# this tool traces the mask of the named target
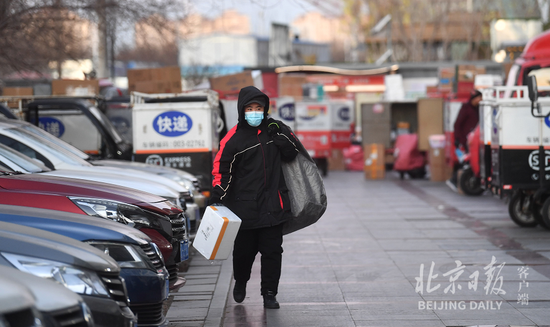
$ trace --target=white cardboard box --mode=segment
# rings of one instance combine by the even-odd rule
[[[193,247],[199,251],[206,259],[213,260],[220,260],[227,259],[231,253],[236,236],[241,224],[241,219],[234,214],[231,210],[224,206],[208,206],[206,209],[193,242]]]

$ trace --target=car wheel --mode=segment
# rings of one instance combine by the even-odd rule
[[[535,227],[538,223],[534,213],[533,214],[530,202],[533,200],[531,196],[524,193],[522,191],[514,193],[509,203],[509,213],[510,217],[518,226],[523,227]]]
[[[470,196],[477,196],[482,194],[484,190],[481,186],[481,182],[480,178],[476,177],[472,169],[468,168],[463,170],[460,176],[459,181],[459,186],[463,193]]]

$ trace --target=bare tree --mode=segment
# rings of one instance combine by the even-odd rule
[[[82,55],[82,40],[70,25],[80,18],[97,24],[100,44],[100,57],[108,58],[108,34],[112,35],[109,42],[113,48],[115,33],[113,29],[116,25],[125,22],[135,22],[149,17],[153,14],[174,19],[184,16],[185,0],[32,0],[0,0],[0,69],[13,71],[30,70],[41,71],[48,62],[63,60],[69,58],[76,58]],[[154,24],[163,24],[161,19]],[[114,20],[118,24],[112,24]]]
[[[341,0],[345,3],[344,20],[351,25],[350,30],[355,32],[359,28],[364,36],[364,41],[368,46],[367,61],[374,61],[386,51],[387,44],[392,43],[393,60],[402,61],[426,61],[456,59],[451,51],[451,46],[465,48],[465,55],[462,59],[486,59],[489,55],[486,50],[489,38],[489,21],[500,14],[499,0],[475,0],[473,8],[469,8],[469,1],[463,0]],[[389,14],[392,18],[392,23],[386,28],[391,28],[390,42],[388,42],[388,33],[384,31],[373,35],[370,30],[384,17]],[[307,0],[310,4],[318,6],[322,11],[327,5],[322,2],[315,0]],[[364,13],[357,9],[361,4],[367,6],[368,18],[364,18]]]

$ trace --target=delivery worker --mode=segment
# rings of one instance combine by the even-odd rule
[[[455,146],[458,148],[461,144],[465,150],[468,151],[467,139],[467,135],[476,127],[479,121],[479,104],[482,99],[482,93],[479,91],[474,89],[471,93],[468,101],[463,104],[459,112],[454,124],[454,134]]]
[[[454,144],[456,149],[462,146],[462,147],[466,152],[468,151],[467,136],[477,125],[479,121],[479,104],[482,99],[482,93],[478,90],[474,89],[470,94],[469,100],[467,102],[463,103],[454,124]],[[450,186],[454,188],[457,184],[457,176],[460,166],[460,162],[453,167],[453,174],[451,178],[447,183]]]
[[[276,299],[281,271],[282,258],[283,224],[291,216],[288,192],[282,172],[282,161],[292,161],[298,153],[294,136],[289,129],[280,122],[267,117],[269,106],[269,97],[253,86],[249,86],[240,90],[237,106],[238,110],[238,124],[230,130],[222,140],[213,164],[213,189],[210,203],[217,203],[225,205],[243,220],[235,240],[233,252],[233,265],[235,284],[233,292],[234,300],[239,303],[245,299],[247,282],[250,278],[252,266],[258,251],[261,255],[261,292],[265,308],[278,309],[279,305]]]

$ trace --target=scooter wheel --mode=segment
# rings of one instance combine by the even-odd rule
[[[464,194],[471,196],[478,196],[482,194],[484,190],[481,186],[481,182],[480,178],[476,177],[472,169],[468,168],[463,170],[461,174],[458,182],[460,188]]]
[[[542,206],[542,211],[538,218],[539,222],[539,224],[547,229],[550,229],[550,197],[548,197],[544,202]]]
[[[532,211],[531,213],[530,203],[533,197],[522,192],[515,192],[510,200],[508,208],[510,217],[518,226],[523,227],[535,227],[538,223]]]

